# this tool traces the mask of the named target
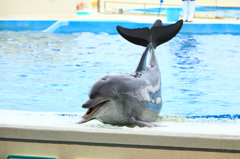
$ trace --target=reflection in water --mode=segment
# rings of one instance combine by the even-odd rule
[[[196,38],[195,40],[193,36],[188,36],[186,39],[186,37],[181,40],[184,40],[180,43],[179,44],[179,51],[178,49],[176,53],[175,51],[175,55],[179,58],[177,59],[176,60],[178,65],[182,65],[181,69],[187,68],[194,68],[194,64],[195,65],[200,63],[200,60],[193,54],[197,52],[198,51],[196,51],[198,43],[197,44]]]
[[[193,38],[195,37],[188,35],[190,36],[181,36],[182,41],[175,46],[176,52],[173,54],[175,54],[177,58],[176,59],[178,65],[180,65],[179,67],[182,69],[187,68],[185,69],[191,68],[191,69],[195,67],[193,66],[200,63],[200,61],[195,55],[197,52],[197,45],[200,43],[197,43],[196,39]]]
[[[172,67],[177,70],[178,73],[173,74],[177,79],[178,80],[180,85],[179,87],[178,94],[181,94],[182,98],[187,100],[184,101],[186,106],[187,105],[193,107],[201,102],[200,100],[201,96],[206,95],[206,92],[194,86],[198,85],[199,80],[201,80],[196,71],[196,67],[201,64],[201,60],[199,59],[197,55],[198,53],[197,49],[199,44],[193,35],[183,36],[178,37],[182,40],[177,42],[179,43],[174,46],[176,46],[174,52],[175,57],[174,59],[176,63]],[[188,112],[187,116],[188,115],[192,113],[193,112]],[[184,102],[182,101],[177,101],[180,102]]]
[[[187,84],[186,86],[188,86],[192,84],[197,84],[200,79],[199,78],[195,69],[201,62],[201,60],[195,55],[199,53],[198,52],[197,49],[199,44],[192,34],[187,36],[183,36],[181,37],[182,41],[176,49],[179,49],[174,53],[176,56],[175,61],[176,59],[176,65],[172,67],[174,67],[179,70],[179,75],[175,75],[177,76],[181,76],[178,78],[183,82]],[[197,97],[202,95],[205,93],[201,92],[198,92],[198,90],[189,90],[189,87],[181,89],[180,89],[182,93],[184,93],[191,97],[188,99],[195,99],[192,97]],[[186,74],[180,74],[184,72],[188,72],[189,75],[187,77]]]
[[[173,104],[177,104],[179,108],[177,110],[175,105],[168,110],[176,112],[173,114],[178,114],[180,111],[187,115],[204,114],[219,114],[219,110],[225,107],[231,108],[235,107],[236,110],[225,109],[222,114],[230,112],[233,113],[240,113],[240,109],[236,106],[240,104],[240,101],[235,99],[236,94],[240,95],[240,91],[239,87],[233,86],[232,88],[234,92],[230,91],[231,89],[229,86],[236,81],[240,77],[239,74],[234,74],[238,69],[240,72],[240,68],[237,63],[236,58],[240,56],[237,52],[238,46],[236,45],[238,37],[230,35],[211,35],[213,36],[205,35],[179,35],[177,38],[171,41],[169,46],[175,46],[168,49],[173,55],[172,68],[173,68],[171,77],[173,82],[166,84],[174,85],[171,92],[167,91],[165,94],[166,98],[164,107],[172,107]],[[226,39],[232,39],[232,43],[226,46]],[[224,62],[228,60],[231,64],[231,68],[228,63]],[[229,71],[224,69],[229,66]],[[166,89],[171,89],[171,86]]]

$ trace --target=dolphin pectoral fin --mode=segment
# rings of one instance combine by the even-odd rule
[[[83,119],[78,122],[75,123],[77,124],[81,124],[87,122],[89,120],[85,120]]]
[[[153,124],[155,128],[156,127],[167,127],[167,125],[163,125]]]
[[[154,25],[152,27],[150,31],[151,37],[152,38],[151,40],[153,44],[154,49],[155,48],[160,45],[168,41],[174,37],[180,30],[183,24],[183,20],[180,20],[174,24],[164,26],[163,27],[161,23],[156,21]]]
[[[129,122],[130,122],[135,125],[142,127],[156,127],[156,124],[153,124],[146,122],[135,119],[137,118],[131,117],[129,118]]]
[[[75,123],[78,124],[82,124],[95,119],[96,118],[87,119],[87,120],[83,118],[81,118],[83,119],[78,122]]]
[[[120,26],[117,26],[117,30],[121,36],[130,42],[134,44],[146,47],[150,42],[150,29],[146,27],[142,28],[134,29],[130,29],[124,28]]]

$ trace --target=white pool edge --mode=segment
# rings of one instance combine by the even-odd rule
[[[207,129],[213,125],[204,123],[176,123],[166,122],[160,123],[169,126],[156,129],[142,128],[125,128],[109,126],[96,122],[91,123],[84,125],[75,124],[73,121],[77,120],[80,116],[62,116],[56,115],[56,113],[21,112],[15,111],[1,111],[0,124],[0,145],[4,145],[6,146],[1,146],[0,157],[4,158],[8,155],[18,154],[41,155],[47,154],[61,158],[67,158],[59,152],[69,150],[73,151],[69,156],[81,156],[84,152],[89,157],[95,158],[91,152],[93,148],[101,150],[100,152],[95,154],[96,155],[101,158],[105,158],[107,154],[103,153],[102,150],[107,151],[115,150],[112,155],[124,154],[126,158],[131,157],[141,150],[139,153],[153,153],[165,155],[169,155],[169,153],[173,152],[173,158],[178,158],[177,154],[193,155],[197,153],[201,156],[204,154],[212,154],[208,157],[216,156],[224,154],[231,158],[240,158],[240,133],[238,136],[238,127],[236,133],[216,133],[205,131],[200,131],[203,129]],[[235,125],[228,127],[221,125],[217,128],[224,126],[223,129],[234,129]],[[9,122],[14,119],[16,121]],[[52,118],[52,123],[49,122]],[[202,128],[197,130],[197,127]],[[181,129],[188,129],[186,130],[179,130]]]

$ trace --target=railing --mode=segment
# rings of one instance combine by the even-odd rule
[[[146,8],[147,4],[149,7],[150,5],[153,6],[158,6],[158,8],[160,4],[158,3],[159,4],[147,3],[143,3],[129,2],[125,2],[109,1],[104,1],[104,12],[112,12],[112,9],[111,11],[107,10],[107,4],[113,3],[117,4],[121,4],[125,5],[129,4],[130,5],[142,5],[142,6],[144,10],[144,12],[142,13],[146,14]],[[100,1],[102,0],[97,0],[98,2],[97,11],[100,12]],[[180,5],[167,4],[165,3],[162,5],[167,6],[178,6]],[[215,8],[219,7],[218,6],[218,0],[214,0],[215,2]]]
[[[107,10],[107,4],[112,3],[118,4],[131,5],[137,5],[141,6],[142,4],[142,6],[144,10],[144,12],[142,13],[146,14],[146,8],[147,4],[149,6],[155,6],[159,7],[160,4],[158,3],[159,4],[149,3],[142,3],[128,2],[123,2],[109,1],[104,1],[104,12],[112,12],[112,10],[110,11],[111,10]],[[171,6],[176,6],[178,5],[174,5],[168,4],[170,5],[166,4],[164,5]],[[100,7],[98,7],[98,12],[100,12]]]

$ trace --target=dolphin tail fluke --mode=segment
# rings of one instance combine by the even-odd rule
[[[152,27],[150,32],[151,36],[151,40],[154,48],[155,48],[160,45],[172,39],[180,30],[182,26],[183,22],[183,20],[180,20],[174,24],[169,25],[165,26],[159,25],[155,23],[158,23],[158,20],[157,20]]]
[[[152,42],[153,47],[155,48],[161,44],[162,44],[168,41],[174,37],[180,30],[184,21],[180,20],[174,24],[165,26],[163,26],[161,20],[157,19],[159,20],[156,20],[152,27],[150,29],[146,27],[145,28],[131,29],[124,28],[120,26],[117,26],[117,29],[120,35],[127,40],[132,43],[146,47],[148,46],[148,44]]]
[[[117,26],[117,30],[121,36],[130,42],[134,44],[139,45],[146,47],[147,47],[150,42],[150,29],[146,27],[143,28],[133,29],[124,28],[120,26]]]

